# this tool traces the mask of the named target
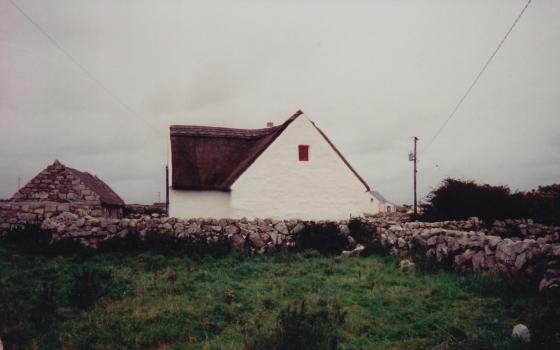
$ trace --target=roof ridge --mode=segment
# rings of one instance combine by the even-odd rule
[[[279,126],[268,127],[262,128],[244,128],[222,127],[212,126],[198,125],[170,125],[170,129],[180,129],[184,128],[203,129],[210,129],[225,130],[246,131],[254,131],[267,130],[275,128],[278,128]]]
[[[217,137],[224,138],[222,137],[249,139],[264,137],[275,133],[282,130],[299,116],[304,113],[300,110],[295,113],[283,123],[277,126],[262,128],[250,129],[212,126],[196,125],[170,125],[170,136],[189,136],[212,137]]]
[[[277,129],[281,128],[285,124],[292,121],[299,116],[303,114],[303,110],[298,110],[283,123],[279,125],[270,127],[260,128],[240,128],[228,127],[205,125],[192,125],[188,124],[186,125],[174,124],[170,125],[169,129],[184,129],[182,128],[189,129],[209,129],[235,131],[267,131],[273,129]]]

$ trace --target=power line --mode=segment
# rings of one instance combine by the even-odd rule
[[[475,78],[459,101],[455,106],[450,114],[423,150],[422,153],[426,152],[448,123],[455,114],[472,90],[477,83],[480,78],[496,55],[514,28],[517,24],[524,13],[532,1],[533,0],[528,0],[527,2],[505,35],[500,42]]]
[[[44,29],[16,3],[12,0],[8,0],[32,25],[50,41],[52,45],[60,51],[70,61],[82,71],[88,78],[94,82],[119,105],[133,116],[139,116],[139,113],[137,113],[98,79],[84,66],[80,63],[65,49]],[[140,118],[149,127],[155,132],[159,134],[163,133],[144,118]]]

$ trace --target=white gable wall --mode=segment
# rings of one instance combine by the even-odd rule
[[[232,217],[263,218],[294,218],[318,220],[323,219],[337,220],[370,213],[376,213],[379,209],[371,201],[371,197],[365,187],[311,123],[305,115],[301,115],[289,125],[286,129],[241,176],[232,186],[231,201]],[[298,161],[298,145],[309,145],[309,161]]]

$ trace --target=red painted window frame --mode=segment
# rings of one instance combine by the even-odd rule
[[[299,161],[309,161],[309,145],[298,145],[298,151]]]

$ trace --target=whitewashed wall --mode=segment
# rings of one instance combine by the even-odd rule
[[[382,202],[372,195],[371,194],[371,198],[372,206],[375,208],[380,212],[388,212],[387,207],[391,207],[390,212],[394,212],[395,210],[395,205],[388,202]]]
[[[176,190],[170,188],[169,193],[170,198],[169,209],[169,216],[173,217],[188,218],[226,218],[231,217],[230,202],[230,193],[219,191],[198,191]]]
[[[365,187],[314,127],[306,116],[302,115],[293,122],[268,148],[233,185],[231,195],[232,216],[254,218],[294,218],[318,220],[323,219],[337,220],[377,212],[379,208],[371,202],[371,195],[367,192]],[[309,161],[298,161],[298,148],[300,144],[309,145]]]

